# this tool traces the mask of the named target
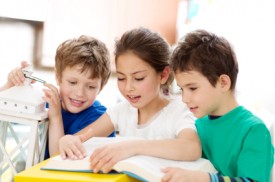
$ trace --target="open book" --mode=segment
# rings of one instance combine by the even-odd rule
[[[201,170],[207,172],[217,172],[211,163],[207,160],[202,158],[196,161],[189,162],[185,161],[178,161],[163,159],[155,157],[138,155],[123,160],[114,165],[113,170],[120,173],[124,173],[130,176],[138,179],[144,181],[155,181],[153,182],[161,181],[161,179],[164,174],[160,169],[167,167],[177,167],[189,169],[194,170]],[[110,138],[100,137],[94,137],[84,143],[84,146],[88,155],[87,157],[81,160],[72,160],[68,159],[64,160],[59,156],[54,157],[49,159],[47,164],[40,169],[44,170],[55,170],[68,171],[89,172],[93,172],[89,167],[89,157],[95,148],[108,144],[121,141],[129,140],[129,138],[119,137]]]

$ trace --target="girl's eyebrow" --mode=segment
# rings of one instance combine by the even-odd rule
[[[129,74],[136,74],[148,71],[146,70],[142,70],[138,71],[137,71]],[[125,74],[119,71],[117,71],[117,74],[120,74],[125,75]]]

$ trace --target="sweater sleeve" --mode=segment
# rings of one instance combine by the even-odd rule
[[[244,177],[236,177],[222,176],[218,174],[210,174],[211,180],[211,182],[254,182],[254,180]]]

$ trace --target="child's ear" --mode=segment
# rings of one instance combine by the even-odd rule
[[[169,77],[170,73],[170,67],[168,66],[166,66],[162,72],[160,76],[162,76],[160,78],[161,80],[161,84],[165,84]]]
[[[222,89],[222,90],[226,91],[230,90],[231,84],[231,80],[229,76],[225,74],[221,75],[219,78],[219,82]]]

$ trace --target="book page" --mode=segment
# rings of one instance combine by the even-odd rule
[[[161,166],[157,166],[160,164],[154,160],[152,160],[152,157],[142,156],[134,156],[117,163],[113,168],[117,171],[119,171],[127,174],[131,176],[139,179],[143,181],[143,180],[150,181],[160,181],[163,175],[164,175],[161,171]]]
[[[83,144],[86,151],[87,155],[84,159],[78,160],[73,160],[66,158],[68,159],[63,160],[60,155],[50,158],[45,166],[44,166],[40,169],[47,170],[52,170],[71,171],[91,172],[93,171],[89,168],[90,163],[89,158],[90,156],[96,148],[100,147],[117,142],[132,140],[136,139],[138,138],[118,137],[114,137],[110,138],[106,137],[94,137],[83,143]]]
[[[88,156],[81,160],[75,160],[67,159],[63,160],[60,156],[60,155],[57,156],[49,159],[46,165],[41,168],[43,170],[52,170],[69,171],[87,172],[91,172],[93,171],[89,168],[90,164],[89,160],[89,156]]]
[[[165,174],[160,170],[167,167],[176,167],[193,170],[201,170],[207,172],[217,172],[215,168],[213,166],[208,160],[204,159],[200,159],[196,161],[181,161],[169,160],[155,157],[138,155],[140,156],[134,156],[119,162],[114,167],[115,170],[125,172],[123,173],[131,172],[140,177],[145,179],[149,181],[160,181],[162,177]]]

